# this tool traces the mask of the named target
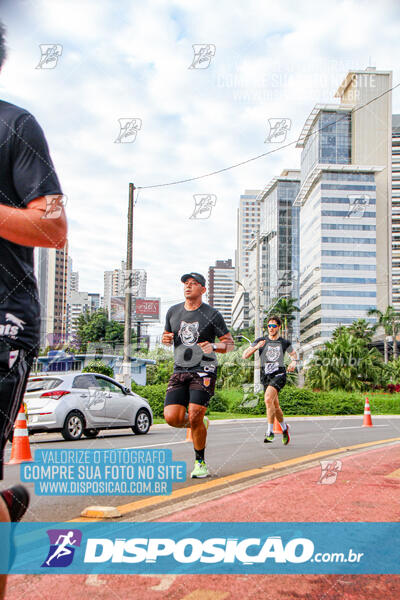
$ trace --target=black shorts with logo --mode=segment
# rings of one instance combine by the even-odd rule
[[[3,460],[4,448],[11,433],[19,410],[23,399],[29,374],[32,366],[33,360],[37,354],[37,349],[25,350],[21,349],[17,350],[13,350],[7,342],[0,341],[0,479],[3,479]]]
[[[164,406],[177,404],[188,407],[189,403],[196,404],[202,406],[207,407],[211,398],[214,394],[216,377],[206,373],[183,371],[185,372],[175,372],[171,377],[168,384]]]
[[[268,386],[274,387],[278,392],[285,386],[286,382],[286,370],[280,370],[270,374],[262,374],[262,382],[264,386],[264,392]]]

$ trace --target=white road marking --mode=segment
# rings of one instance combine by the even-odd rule
[[[147,448],[165,446],[174,445],[178,444],[187,443],[187,440],[181,440],[183,441],[171,442],[167,442],[165,443],[161,442],[157,444],[148,445],[142,446],[133,446],[126,448],[115,448],[115,450],[124,450],[139,449],[143,449]]]
[[[363,426],[361,424],[360,426],[356,426],[340,427],[331,428],[331,430],[341,430],[350,429],[363,428]],[[389,427],[389,425],[387,424],[381,425],[377,424],[379,425],[373,425],[373,427]]]

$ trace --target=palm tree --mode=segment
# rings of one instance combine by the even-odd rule
[[[388,306],[384,313],[378,309],[372,309],[368,311],[368,316],[375,316],[377,320],[376,326],[384,328],[384,360],[386,364],[388,361],[388,349],[387,336],[393,335],[393,359],[397,358],[397,351],[396,336],[399,330],[399,322],[400,316],[394,309],[392,306]]]
[[[306,381],[309,386],[323,390],[340,389],[351,391],[364,389],[368,385],[379,382],[383,365],[380,353],[376,348],[368,348],[368,342],[364,339],[353,335],[347,330],[342,330],[330,341],[325,343],[323,347],[315,353],[315,356],[310,363],[306,375]]]
[[[346,328],[354,337],[363,339],[371,344],[373,335],[376,329],[376,325],[371,325],[367,320],[363,319],[359,319],[354,321],[351,325]]]
[[[282,331],[283,337],[287,337],[291,323],[296,319],[293,313],[301,311],[295,304],[297,300],[291,297],[288,298],[284,297],[280,297],[273,306],[273,309],[268,312],[265,320],[264,318],[264,327],[267,325],[268,319],[271,314],[275,314],[281,318],[283,326]]]

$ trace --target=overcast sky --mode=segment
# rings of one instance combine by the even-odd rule
[[[75,269],[80,272],[80,291],[103,292],[103,271],[118,267],[126,252],[126,218],[129,181],[138,186],[149,186],[202,175],[242,161],[277,147],[277,143],[264,143],[269,132],[268,119],[287,118],[292,122],[285,143],[295,141],[315,103],[337,101],[333,95],[349,69],[375,66],[379,70],[393,70],[393,84],[400,82],[400,5],[399,1],[297,0],[231,2],[226,0],[197,2],[150,0],[143,2],[131,0],[0,0],[0,15],[7,28],[9,56],[0,76],[0,97],[32,111],[46,132],[55,165],[68,201],[69,249]],[[300,168],[300,151],[293,146],[220,175],[180,185],[140,190],[134,212],[134,267],[148,270],[148,296],[161,296],[164,308],[181,300],[180,274],[192,270],[204,272],[218,259],[234,258],[236,235],[236,212],[240,195],[246,189],[260,189],[284,168]],[[190,219],[194,206],[193,194],[215,194],[217,201],[208,220]],[[63,50],[54,69],[37,68],[41,55],[39,44],[60,44]],[[216,49],[208,68],[190,68],[194,55],[192,44],[212,44]],[[115,143],[120,131],[119,119],[141,119],[135,142]],[[393,112],[400,112],[400,91],[393,94]]]

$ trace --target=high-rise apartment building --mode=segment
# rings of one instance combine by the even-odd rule
[[[67,295],[68,265],[68,250],[66,245],[64,249],[46,248],[39,248],[37,253],[38,261],[37,267],[39,295],[41,310],[40,343],[42,346],[62,344],[66,341],[66,317]]]
[[[393,115],[392,122],[392,305],[396,311],[400,311],[400,115]]]
[[[257,202],[257,198],[260,192],[259,190],[245,190],[244,194],[240,196],[239,207],[237,213],[237,238],[235,262],[236,267],[236,272],[235,276],[237,280],[243,283],[244,279],[248,277],[249,273],[249,253],[248,246],[259,224],[260,218],[260,208]]]
[[[67,339],[70,343],[73,340],[77,330],[77,320],[79,316],[85,312],[91,312],[91,302],[90,295],[86,292],[72,291],[68,298],[67,309]]]
[[[208,300],[209,304],[221,312],[228,327],[231,325],[231,307],[235,292],[235,269],[232,265],[232,259],[227,260],[217,260],[214,266],[210,266],[208,272]]]
[[[261,304],[265,311],[270,311],[278,299],[282,297],[299,299],[299,260],[300,256],[299,233],[299,207],[294,205],[300,186],[300,170],[284,170],[280,176],[274,178],[258,196],[258,202],[260,206],[260,266]],[[291,326],[293,340],[298,340],[299,335],[300,316],[298,312]]]
[[[133,296],[142,298],[146,297],[147,279],[147,274],[145,270],[141,269],[136,269],[132,271],[132,274],[127,273],[125,261],[121,261],[121,269],[115,269],[112,271],[104,271],[104,297],[103,304],[110,315],[111,299],[112,296],[117,296],[121,297],[125,295],[126,285],[130,285]]]
[[[297,146],[302,148],[301,163],[301,186],[296,202],[301,206],[300,217],[300,302],[301,314],[300,337],[305,356],[331,336],[333,330],[341,324],[346,325],[359,318],[368,319],[368,310],[377,307],[384,311],[391,295],[391,227],[390,223],[391,191],[391,103],[390,92],[362,107],[366,103],[391,88],[391,73],[369,70],[349,72],[336,94],[342,99],[339,105],[316,105],[305,123]]]

